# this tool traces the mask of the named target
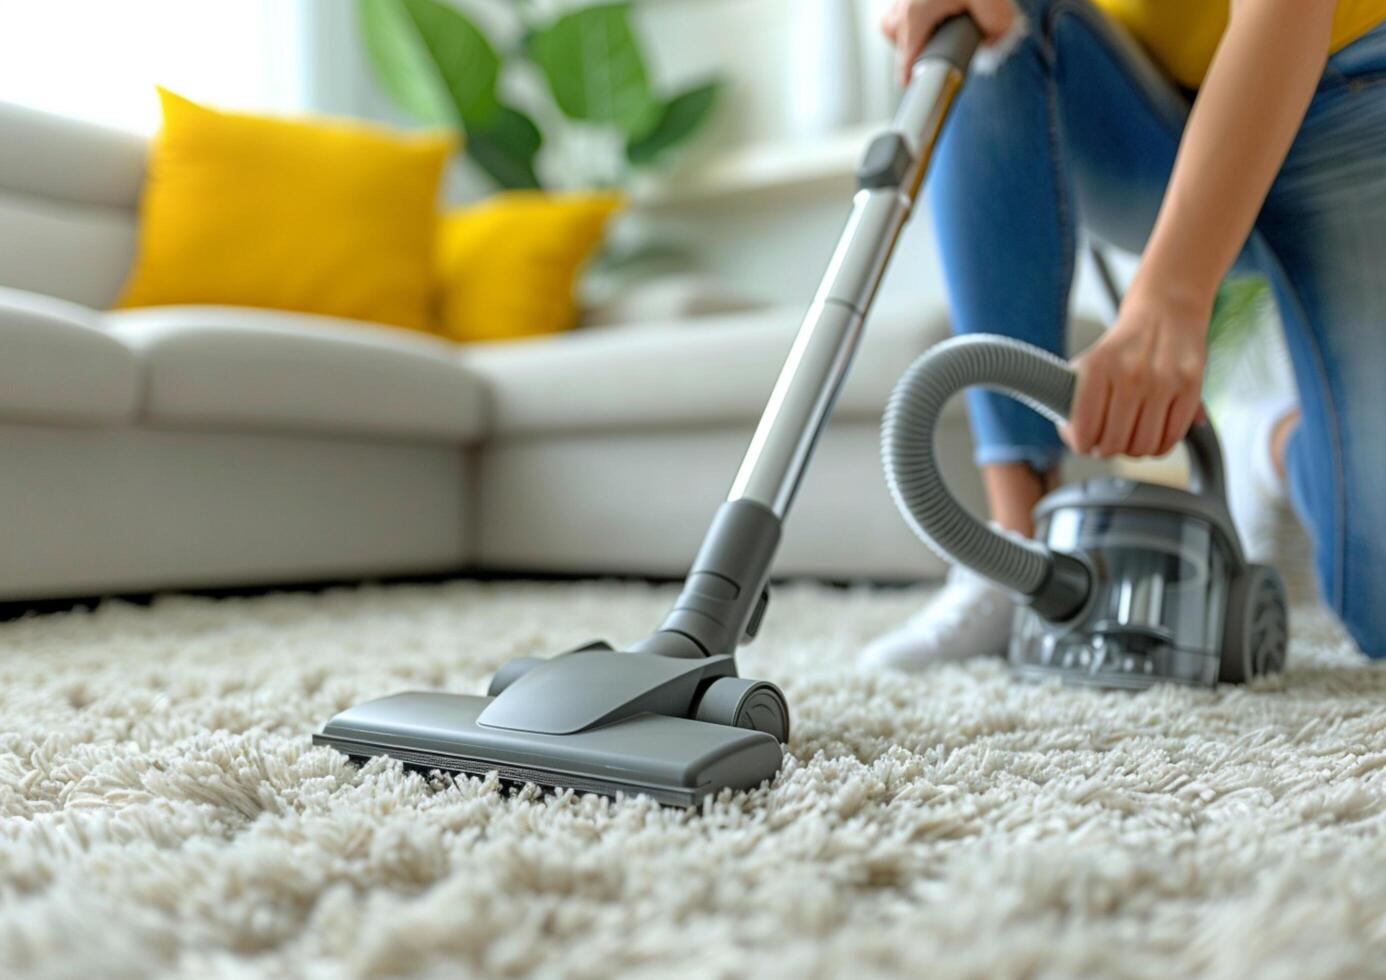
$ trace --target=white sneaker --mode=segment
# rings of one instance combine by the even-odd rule
[[[969,570],[955,566],[950,572],[945,586],[916,614],[900,627],[877,638],[863,649],[858,660],[859,667],[872,670],[889,669],[912,672],[935,665],[980,656],[1003,655],[1010,634],[1015,602],[1007,593]]]
[[[1276,469],[1271,455],[1272,437],[1276,426],[1298,406],[1294,395],[1281,393],[1253,402],[1234,402],[1225,406],[1216,419],[1225,462],[1229,508],[1249,561],[1265,564],[1275,557],[1276,532],[1286,494],[1284,483]]]

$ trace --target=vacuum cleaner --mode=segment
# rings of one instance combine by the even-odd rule
[[[1006,337],[976,334],[946,340],[919,357],[896,386],[887,405],[881,438],[887,483],[899,510],[919,537],[945,559],[969,567],[1020,598],[1008,648],[1008,660],[1018,676],[1111,688],[1140,689],[1168,681],[1201,686],[1241,682],[1282,669],[1288,642],[1287,596],[1275,569],[1247,561],[1227,506],[1222,453],[1213,427],[1205,420],[1194,425],[1183,440],[1190,467],[1189,490],[1108,475],[1053,490],[1035,507],[1036,539],[1004,533],[978,520],[955,499],[943,482],[933,450],[934,434],[946,400],[974,384],[1009,394],[1058,423],[1063,421],[1073,401],[1078,378],[1068,364],[1051,353]]]
[[[933,147],[981,39],[975,23],[961,15],[940,26],[921,55],[891,127],[870,144],[859,167],[853,209],[816,296],[800,328],[726,500],[717,512],[671,611],[654,633],[621,652],[599,641],[547,660],[524,657],[499,668],[485,697],[411,691],[359,704],[333,717],[313,740],[360,760],[385,754],[421,770],[498,776],[504,781],[611,795],[647,794],[665,805],[695,806],[724,789],[751,789],[778,773],[791,724],[785,697],[775,685],[737,675],[735,649],[757,635],[769,600],[767,584],[784,520],[856,349],[867,311],[922,183]],[[998,534],[968,513],[944,486],[933,455],[933,433],[944,400],[965,386],[986,384],[1019,397],[1055,418],[1071,405],[1075,376],[1058,358],[1002,338],[973,336],[940,344],[911,367],[891,397],[883,433],[888,483],[908,522],[942,554],[999,582],[1022,600],[1010,656],[1022,673],[1137,688],[1168,679],[1198,684],[1241,679],[1278,667],[1284,656],[1284,596],[1275,572],[1245,562],[1223,500],[1220,454],[1211,428],[1200,424],[1187,437],[1196,472],[1191,493],[1107,478],[1060,490],[1040,504],[1041,537],[1034,542]]]

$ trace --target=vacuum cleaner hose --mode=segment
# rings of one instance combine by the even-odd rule
[[[938,467],[934,444],[935,432],[944,405],[956,392],[978,384],[1013,396],[1058,423],[1066,418],[1075,393],[1077,376],[1065,361],[1041,349],[1001,335],[970,334],[939,343],[915,361],[894,388],[885,413],[882,434],[882,452],[887,484],[900,511],[917,535],[946,560],[966,566],[1028,600],[1038,612],[1050,619],[1065,619],[1080,610],[1092,586],[1087,566],[1074,556],[1057,553],[1021,536],[998,532],[969,513],[948,490]],[[1225,500],[1221,455],[1215,434],[1207,423],[1198,423],[1185,439],[1191,462],[1192,491]]]
[[[1025,598],[1054,618],[1064,618],[1081,608],[1089,590],[1088,570],[1075,558],[1056,576],[1056,556],[1036,542],[994,530],[971,515],[950,492],[939,469],[934,446],[936,428],[946,402],[957,392],[974,385],[985,385],[1017,398],[1053,420],[1062,421],[1071,405],[1077,378],[1065,362],[1046,351],[1002,336],[972,334],[939,343],[914,362],[894,388],[885,413],[882,434],[882,452],[887,483],[897,506],[916,534],[948,562],[960,563]]]

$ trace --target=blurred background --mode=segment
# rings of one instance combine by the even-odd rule
[[[0,0],[0,453],[10,462],[0,486],[0,600],[422,573],[681,574],[739,461],[850,209],[857,159],[896,103],[893,53],[878,31],[882,0]],[[878,421],[892,385],[914,357],[950,333],[927,207],[922,201],[894,256],[849,379],[798,499],[779,574],[879,580],[925,579],[944,570],[903,528],[880,478]],[[1115,299],[1085,247],[1073,296],[1075,350],[1112,318]],[[940,433],[939,456],[960,494],[981,507],[967,424],[958,410]],[[1263,288],[1242,289],[1219,306],[1240,344],[1269,318]],[[1118,290],[1133,260],[1106,252]],[[1223,377],[1211,394],[1248,387]]]
[[[636,280],[695,273],[703,290],[717,293],[717,304],[805,301],[815,286],[851,197],[851,171],[872,130],[890,116],[896,96],[891,52],[876,28],[885,0],[643,0],[617,5],[551,0],[449,0],[486,39],[500,60],[498,92],[538,123],[545,138],[533,165],[545,188],[625,185],[634,195],[583,287],[600,299]],[[208,105],[280,113],[325,113],[413,126],[427,121],[405,104],[371,52],[383,42],[363,6],[350,0],[129,0],[116,4],[90,0],[0,1],[0,99],[150,134],[160,120],[155,83]],[[713,85],[715,93],[693,128],[652,167],[626,167],[603,126],[561,117],[533,60],[524,56],[526,34],[575,11],[626,10],[650,91],[678,94]],[[887,285],[887,294],[935,298],[941,289],[929,239],[917,222]],[[450,199],[474,201],[501,185],[469,157],[450,173]],[[1095,314],[1107,309],[1105,297],[1085,268],[1075,303]]]

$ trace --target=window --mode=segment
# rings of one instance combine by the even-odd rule
[[[0,100],[146,133],[158,127],[158,105],[153,86],[158,83],[197,100],[224,107],[289,112],[305,108],[309,85],[305,71],[306,26],[311,0],[0,0]]]

